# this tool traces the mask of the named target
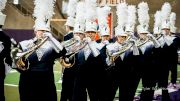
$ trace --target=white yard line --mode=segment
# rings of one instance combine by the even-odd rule
[[[6,86],[17,87],[18,87],[18,85],[12,84],[3,84]]]
[[[11,70],[10,73],[17,73],[17,71],[15,70]],[[59,71],[54,71],[54,73],[62,73]]]

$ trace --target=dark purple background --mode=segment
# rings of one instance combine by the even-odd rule
[[[29,30],[17,29],[3,29],[3,30],[9,37],[13,38],[18,42],[29,39],[33,38],[34,34],[33,30]]]

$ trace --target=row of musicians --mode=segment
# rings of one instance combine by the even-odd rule
[[[164,33],[159,34],[139,33],[137,38],[134,33],[122,33],[116,36],[113,40],[109,39],[109,35],[102,36],[100,40],[95,41],[96,32],[86,32],[86,34],[80,33],[72,33],[67,34],[64,38],[66,40],[70,39],[73,36],[79,36],[83,40],[85,36],[91,38],[88,48],[87,46],[83,49],[78,52],[75,56],[75,64],[70,68],[65,68],[63,75],[61,98],[61,101],[67,101],[67,99],[74,101],[87,101],[87,91],[91,101],[111,101],[115,98],[116,92],[119,87],[119,101],[133,101],[135,94],[136,90],[141,79],[142,79],[142,91],[140,97],[142,101],[152,101],[156,84],[163,90],[162,93],[163,97],[162,101],[171,101],[167,90],[169,70],[172,68],[177,70],[177,51],[180,41],[178,37],[173,34],[169,32],[169,29],[163,29]],[[174,83],[176,83],[177,73],[175,73],[173,78]],[[98,54],[97,49],[99,52]],[[115,40],[115,42],[112,41]]]
[[[98,43],[95,40],[96,32],[90,31],[85,34],[79,33],[74,33],[74,36],[79,36],[83,40],[85,39],[88,44],[75,55],[75,64],[70,68],[65,68],[63,75],[62,89],[61,96],[61,101],[66,101],[67,99],[75,101],[87,101],[87,91],[91,101],[112,101],[114,98],[117,90],[119,87],[119,101],[132,101],[133,98],[140,80],[142,79],[143,88],[141,95],[142,101],[151,101],[154,91],[153,87],[155,87],[157,82],[159,87],[166,88],[168,83],[168,78],[169,68],[177,64],[177,49],[179,45],[179,39],[173,35],[168,35],[170,30],[166,30],[166,33],[160,34],[161,37],[155,38],[150,34],[144,33],[139,34],[140,38],[138,39],[140,44],[136,44],[136,37],[132,35],[128,35],[123,33],[116,35],[116,40],[114,43],[107,45],[109,43],[106,36]],[[50,40],[47,41],[28,57],[27,59],[29,63],[29,69],[20,73],[19,89],[20,97],[20,101],[37,101],[41,100],[48,101],[57,101],[56,88],[54,82],[53,66],[55,58],[61,57],[67,54],[67,49],[63,48],[59,42],[53,37],[51,33],[41,30],[35,31],[35,38],[28,40],[23,41],[19,43],[22,51],[30,50],[38,41],[43,35],[48,36]],[[3,59],[5,52],[9,52],[7,49],[7,42],[10,39],[6,39],[2,36],[4,39],[3,43],[1,43],[2,49],[1,56]],[[169,95],[167,89],[163,89],[163,95],[165,100],[169,99]],[[11,65],[10,60],[10,56],[8,59],[7,57],[1,61],[5,62]],[[4,84],[4,80],[5,76],[4,72],[0,72],[4,75],[1,83]],[[3,96],[0,98],[4,99],[4,88],[1,89]],[[112,59],[108,56],[118,56]],[[147,39],[151,39],[147,41],[142,41]],[[105,55],[107,51],[109,55]],[[3,63],[1,67],[4,67]],[[131,47],[131,43],[133,43]]]

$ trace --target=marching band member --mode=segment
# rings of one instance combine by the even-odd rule
[[[103,58],[105,63],[106,63],[107,53],[106,52],[106,46],[113,42],[113,39],[110,39],[110,29],[108,23],[108,16],[110,12],[111,8],[109,6],[105,5],[104,7],[99,7],[97,8],[98,22],[99,34],[101,38],[98,40],[96,42],[105,46],[101,49],[101,53],[102,57]],[[106,73],[104,76],[104,78],[107,78],[105,85],[106,84],[107,99],[109,99],[106,101],[110,100],[110,97],[109,96],[111,92],[110,89],[111,91],[110,87],[110,83],[109,79],[110,80],[109,76],[110,70],[109,66],[106,64],[105,64],[103,68],[105,69]]]
[[[124,29],[125,29],[126,20],[123,19],[127,18],[127,5],[124,1],[117,6],[118,24],[118,25],[115,30],[115,35],[117,39],[118,40],[114,43],[107,46],[108,57],[107,58],[107,64],[113,67],[109,67],[112,69],[110,74],[111,82],[111,101],[114,99],[117,90],[119,87],[119,101],[132,101],[129,99],[133,99],[134,98],[130,96],[134,95],[128,91],[130,91],[130,89],[128,89],[129,85],[129,83],[128,85],[130,79],[129,77],[131,70],[132,67],[131,67],[129,59],[131,59],[131,53],[133,53],[132,50],[134,49],[135,43],[132,39],[128,40],[128,35],[125,31]],[[135,55],[135,54],[136,53],[132,54]],[[137,47],[136,48],[138,51]],[[113,57],[114,56],[116,57]]]
[[[153,73],[155,69],[154,67],[155,67],[153,63],[153,53],[154,49],[160,47],[160,45],[159,43],[151,33],[150,35],[148,31],[149,23],[149,16],[148,12],[149,8],[147,3],[146,2],[142,2],[138,4],[138,20],[140,24],[140,25],[137,26],[137,31],[140,37],[139,42],[137,42],[139,48],[141,52],[140,57],[138,64],[140,66],[140,70],[142,81],[142,87],[143,85],[142,91],[140,97],[140,101],[152,101],[154,93],[155,82],[154,78],[155,79],[153,75],[150,74]]]
[[[176,30],[177,28],[175,27],[176,13],[172,12],[170,15],[170,32],[168,36],[170,37],[168,39],[172,41],[171,45],[169,47],[169,53],[171,53],[170,57],[169,58],[170,62],[169,60],[169,66],[171,73],[171,81],[169,87],[176,88],[177,74],[177,68],[178,58],[178,54],[177,52],[180,45],[180,41],[179,37],[176,36],[175,33],[176,35]]]
[[[169,70],[167,66],[168,61],[167,60],[166,55],[167,57],[166,50],[164,47],[166,46],[165,39],[165,34],[164,34],[161,32],[167,29],[169,29],[168,24],[169,23],[163,23],[167,21],[168,17],[169,16],[171,11],[171,7],[169,3],[164,3],[164,4],[161,9],[161,11],[157,11],[154,16],[155,16],[154,22],[155,20],[154,26],[154,30],[153,28],[154,34],[154,35],[160,44],[160,47],[155,49],[154,54],[153,52],[154,56],[154,60],[153,58],[155,65],[156,71],[154,71],[155,78],[156,82],[154,82],[158,84],[158,86],[157,87],[162,89],[162,101],[169,101],[170,99],[167,88],[168,82],[168,74]],[[163,72],[162,75],[159,75],[159,72]],[[155,88],[154,90],[156,90]]]
[[[156,39],[157,39],[160,44],[160,47],[155,49],[153,54],[154,56],[154,58],[153,58],[155,62],[153,63],[156,65],[154,65],[156,69],[154,72],[154,74],[156,78],[155,80],[157,80],[153,83],[157,83],[158,86],[156,87],[161,88],[165,88],[167,87],[162,85],[163,83],[163,81],[167,80],[163,78],[166,78],[167,73],[167,69],[165,69],[163,65],[164,65],[164,62],[162,58],[164,57],[163,54],[164,56],[163,51],[163,47],[165,43],[163,36],[163,34],[161,32],[161,11],[156,11],[155,15],[154,16],[154,23],[155,21],[154,25],[153,34]],[[162,75],[159,75],[160,72],[163,72]],[[162,89],[162,92],[166,91],[163,89]],[[164,97],[165,92],[164,94],[163,92],[163,97]],[[155,88],[154,90],[156,90]]]
[[[77,0],[69,0],[69,2],[67,8],[67,13],[68,17],[66,22],[65,25],[66,31],[68,32],[64,37],[64,41],[66,41],[72,38],[73,38],[73,33],[75,21],[75,16],[76,10]]]
[[[63,75],[62,80],[62,88],[60,101],[65,101],[69,100],[72,101],[73,90],[74,84],[74,72],[75,72],[74,68],[68,68],[64,67],[63,70],[64,68],[63,72],[62,77]],[[75,21],[75,17],[77,2],[79,1],[75,0],[69,0],[68,6],[67,9],[67,14],[69,17],[68,16],[67,20],[65,24],[67,33],[68,32],[64,37],[64,41],[65,41],[69,40],[73,38],[75,34],[73,32],[75,24],[76,23],[78,22]],[[78,10],[77,14],[79,12]]]
[[[40,100],[47,101],[57,101],[56,88],[54,82],[54,76],[53,69],[54,61],[55,59],[60,57],[66,53],[66,51],[58,41],[54,38],[50,32],[50,22],[49,22],[53,15],[54,3],[56,2],[53,0],[43,0],[41,3],[39,0],[35,0],[35,5],[34,12],[33,16],[36,18],[35,23],[34,29],[35,33],[35,37],[33,39],[22,41],[19,44],[21,48],[22,52],[29,52],[24,56],[23,54],[17,53],[17,57],[18,56],[25,58],[25,63],[28,62],[28,67],[30,67],[25,69],[19,68],[23,65],[17,64],[17,68],[21,69],[19,85],[20,100],[23,101],[42,101]],[[47,13],[47,9],[48,7],[48,11]]]
[[[86,38],[84,39],[88,45],[87,45],[79,52],[78,57],[81,57],[81,61],[79,63],[77,78],[75,86],[75,91],[73,99],[73,101],[86,101],[87,99],[86,90],[87,90],[90,100],[91,101],[105,101],[109,99],[105,98],[108,96],[104,94],[107,91],[104,91],[105,87],[104,87],[106,84],[104,76],[105,75],[105,71],[104,67],[105,63],[102,57],[101,50],[104,45],[98,44],[95,39],[95,38],[97,31],[97,24],[95,21],[97,16],[96,15],[96,1],[94,0],[87,0],[85,1],[86,5],[86,30],[85,32]]]
[[[106,59],[107,58],[106,51],[106,46],[114,41],[111,39],[110,38],[110,29],[108,25],[108,19],[107,21],[108,15],[109,14],[111,9],[110,7],[106,5],[107,6],[102,7],[98,7],[97,10],[98,20],[99,32],[101,39],[97,40],[96,42],[105,46],[102,48],[104,51],[105,52],[101,55],[105,56],[102,58]],[[108,68],[107,64],[104,68],[107,69],[108,69]]]
[[[74,89],[74,86],[76,82],[76,75],[78,72],[78,67],[79,69],[78,65],[80,58],[78,56],[78,52],[76,52],[74,58],[75,56],[75,60],[72,61],[75,61],[74,65],[72,67],[68,68],[65,67],[65,69],[63,73],[62,92],[61,90],[61,100],[59,101],[68,101],[66,100],[72,101]],[[85,16],[84,18],[85,12],[85,8],[84,4],[86,3],[82,2],[79,2],[77,3],[76,12],[76,16],[75,20],[74,31],[73,30],[74,35],[73,35],[76,40],[78,41],[77,44],[76,44],[69,48],[71,49],[66,49],[69,50],[71,53],[74,49],[78,49],[77,48],[82,46],[83,44],[84,46],[83,40],[85,36]]]
[[[5,101],[4,90],[4,85],[5,73],[6,75],[5,71],[6,65],[12,66],[12,62],[10,54],[11,48],[11,42],[10,37],[5,34],[2,29],[3,26],[5,22],[6,16],[6,15],[1,12],[4,10],[7,0],[1,0],[0,5],[0,101]]]
[[[129,68],[131,68],[128,72],[129,77],[127,85],[128,85],[127,90],[128,93],[129,91],[129,95],[127,101],[133,101],[136,91],[137,88],[140,80],[139,66],[137,64],[138,62],[137,61],[139,57],[139,51],[135,46],[134,51],[135,52],[133,55],[133,50],[130,50],[126,52],[129,53],[129,54],[126,59],[124,59],[128,65]],[[127,40],[132,40],[137,41],[137,37],[135,35],[134,30],[136,22],[137,17],[136,16],[136,6],[134,5],[128,5],[128,14],[126,26],[125,31],[127,32],[128,38]]]

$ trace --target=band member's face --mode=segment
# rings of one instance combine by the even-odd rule
[[[170,29],[165,28],[165,29],[162,30],[162,33],[166,35],[169,35],[170,33]]]
[[[110,36],[109,35],[105,35],[101,37],[103,42],[104,41],[111,39],[110,38]]]
[[[127,36],[117,36],[117,42],[121,44],[125,42],[127,38]]]
[[[74,36],[79,36],[82,41],[85,36],[85,34],[83,33],[74,33]]]
[[[141,33],[139,34],[140,38],[141,39],[146,39],[147,37],[147,33]]]
[[[86,37],[90,37],[92,41],[94,41],[96,36],[96,32],[92,31],[88,31],[87,33],[86,31]]]
[[[37,30],[36,32],[35,30],[35,34],[37,38],[42,38],[43,37],[43,33],[46,31],[42,30]]]

